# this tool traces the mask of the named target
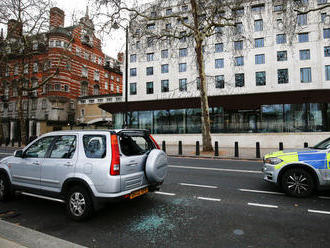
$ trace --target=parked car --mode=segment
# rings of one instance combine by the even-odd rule
[[[121,130],[76,130],[51,132],[42,136],[34,141],[22,150],[15,151],[14,156],[5,158],[0,161],[0,200],[7,200],[15,191],[19,191],[23,194],[65,202],[68,215],[75,220],[82,220],[90,216],[95,209],[99,207],[101,202],[110,199],[122,197],[132,199],[151,191],[158,190],[167,175],[168,166],[167,157],[147,130],[136,130],[125,129]]]
[[[265,180],[269,182],[274,183],[281,187],[287,195],[298,197],[309,197],[313,192],[315,190],[323,188],[330,188],[330,138],[328,138],[313,147],[304,149],[296,150],[279,151],[277,152],[266,154],[263,159],[264,164],[262,169]]]

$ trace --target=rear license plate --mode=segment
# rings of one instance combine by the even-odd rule
[[[130,199],[132,199],[139,196],[147,193],[148,192],[148,188],[144,188],[136,191],[133,191],[130,195]]]

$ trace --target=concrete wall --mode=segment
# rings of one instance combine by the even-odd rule
[[[313,133],[257,133],[227,134],[212,134],[212,143],[214,144],[215,140],[219,142],[219,147],[234,147],[235,141],[239,142],[239,147],[243,148],[255,148],[256,142],[260,142],[260,148],[271,148],[278,149],[279,145],[279,142],[283,142],[284,149],[289,148],[304,148],[304,142],[308,142],[308,146],[312,146],[325,139],[330,137],[330,132],[315,132]],[[163,140],[165,140],[167,145],[177,145],[180,140],[183,142],[183,145],[195,145],[196,141],[199,141],[202,145],[202,138],[201,134],[154,134],[153,136],[160,146]]]

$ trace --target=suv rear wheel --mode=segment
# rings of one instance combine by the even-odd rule
[[[1,173],[0,176],[0,201],[4,201],[9,199],[11,195],[11,185],[9,180],[7,176],[3,173]]]
[[[291,168],[293,169],[289,169],[283,174],[282,181],[282,187],[283,189],[288,195],[301,198],[310,196],[313,192],[315,185],[314,186],[314,181],[312,176],[309,172],[302,168]]]
[[[92,201],[91,196],[87,189],[81,186],[74,186],[74,187],[70,189],[67,195],[66,200],[66,205],[68,216],[72,219],[77,221],[81,221],[86,219],[91,216],[94,210]]]

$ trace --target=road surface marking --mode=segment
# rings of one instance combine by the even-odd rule
[[[269,194],[281,195],[285,195],[286,194],[278,192],[264,191],[259,190],[243,189],[239,189],[239,191],[246,192],[258,193]]]
[[[203,185],[193,184],[183,183],[179,183],[180,185],[185,186],[199,187],[206,188],[211,188],[215,189],[219,187],[215,186]]]
[[[13,155],[13,153],[6,153],[0,152],[0,155]]]
[[[246,173],[250,173],[261,174],[262,172],[260,171],[244,170],[227,169],[217,168],[198,167],[188,166],[182,166],[170,165],[167,167],[175,168],[188,169],[205,170],[218,171],[233,172]]]
[[[324,199],[330,200],[330,197],[320,196],[317,198]]]
[[[324,211],[316,210],[308,209],[308,212],[315,213],[326,214],[330,215],[330,212],[328,211]]]
[[[274,205],[261,204],[255,203],[248,203],[248,205],[253,206],[263,207],[268,208],[278,208],[278,206]]]
[[[174,196],[177,194],[173,193],[164,192],[157,191],[155,192],[154,193],[162,195]]]
[[[212,198],[202,197],[198,197],[196,198],[202,200],[215,201],[220,202],[221,200],[222,199]]]

